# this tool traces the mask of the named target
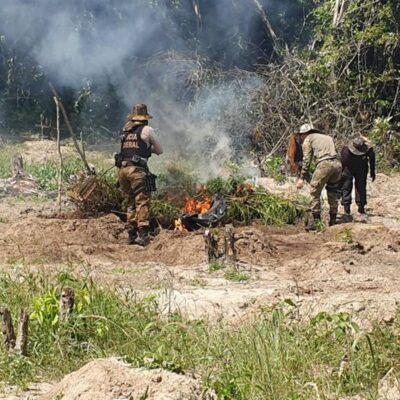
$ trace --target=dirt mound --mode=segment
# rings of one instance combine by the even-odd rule
[[[27,261],[34,261],[40,259],[47,259],[55,261],[74,260],[108,261],[151,262],[162,263],[168,265],[193,265],[207,262],[204,240],[202,231],[192,232],[177,232],[164,230],[152,240],[151,244],[145,248],[127,245],[127,234],[124,223],[112,213],[99,218],[85,219],[79,218],[67,219],[65,215],[52,214],[53,218],[33,217],[27,217],[9,225],[0,225],[0,246],[4,249],[0,256],[0,261],[6,261],[18,254]],[[274,246],[263,232],[253,227],[245,229],[240,229],[237,233],[237,249],[239,261],[250,263],[262,264],[266,258],[272,256],[275,250]]]
[[[203,399],[199,382],[192,378],[159,369],[149,370],[141,368],[133,368],[119,360],[114,358],[92,361],[79,370],[68,375],[48,393],[42,396],[41,400],[52,400],[56,399],[63,400],[112,400],[121,399],[137,400],[141,399],[154,400],[198,400]],[[210,394],[207,399],[211,400],[216,398]]]

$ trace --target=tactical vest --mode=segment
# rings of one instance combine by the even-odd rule
[[[141,125],[133,128],[132,130],[124,132],[121,141],[121,154],[124,161],[132,160],[132,157],[136,156],[147,159],[151,156],[151,148],[141,137],[141,133],[145,125]]]

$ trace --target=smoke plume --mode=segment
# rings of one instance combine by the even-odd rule
[[[154,116],[152,123],[166,147],[167,152],[195,158],[201,162],[201,170],[205,178],[218,174],[225,161],[231,159],[242,145],[252,128],[250,108],[253,94],[262,83],[252,73],[240,78],[236,75],[214,78],[212,62],[216,61],[227,66],[243,64],[238,49],[249,45],[253,23],[259,18],[250,6],[251,2],[231,0],[185,2],[190,6],[167,0],[158,2],[139,0],[71,0],[64,2],[53,0],[2,0],[2,12],[0,18],[0,32],[17,48],[28,53],[42,68],[47,77],[60,87],[72,88],[77,93],[85,85],[92,87],[106,83],[115,87],[127,113],[134,103],[145,102]],[[183,30],[181,25],[171,17],[171,8],[174,4],[181,9],[193,31],[193,37],[187,37],[188,27]],[[199,53],[210,60],[206,63],[200,62]],[[120,126],[115,126],[116,138]],[[230,46],[234,40],[239,46]]]

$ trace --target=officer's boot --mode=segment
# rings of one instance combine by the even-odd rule
[[[138,229],[135,227],[130,227],[128,230],[128,244],[131,245],[136,243],[136,240],[138,236]]]
[[[337,219],[337,213],[330,213],[329,216],[330,214],[329,226],[333,226],[336,225]]]
[[[366,214],[365,207],[366,206],[360,205],[358,207],[358,213],[362,214]]]
[[[149,232],[149,227],[140,227],[138,231],[138,235],[134,243],[141,246],[145,247],[146,246],[150,243]]]
[[[321,222],[321,214],[318,212],[313,212],[312,215],[312,221],[308,221],[308,223],[306,227],[306,231],[316,231],[318,228],[318,224],[322,223]]]
[[[344,210],[345,214],[350,215],[351,213],[351,206],[350,204],[346,204],[345,206],[344,204]]]

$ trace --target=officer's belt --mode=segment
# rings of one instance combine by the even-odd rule
[[[324,158],[318,161],[317,164],[317,165],[322,162],[325,161],[330,161],[339,160],[337,156],[333,156],[335,157],[330,157]]]
[[[143,168],[147,168],[147,160],[143,159],[141,161],[137,162],[130,160],[126,160],[122,161],[122,168],[130,166],[133,166]]]

